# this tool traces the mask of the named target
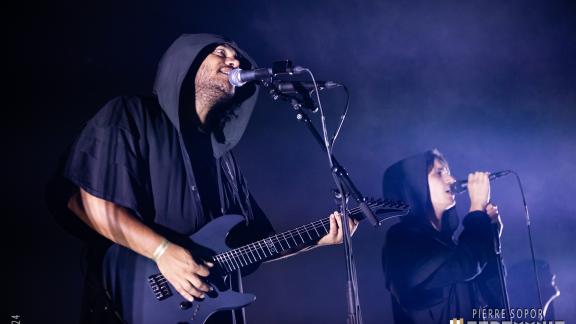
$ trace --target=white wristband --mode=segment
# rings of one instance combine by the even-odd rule
[[[153,254],[152,259],[156,262],[157,262],[159,258],[163,255],[170,244],[170,242],[166,239],[164,238],[160,245],[156,248]]]

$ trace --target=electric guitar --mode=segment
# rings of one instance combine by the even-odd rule
[[[160,272],[155,262],[137,254],[134,268],[118,275],[125,280],[133,280],[135,287],[133,293],[139,297],[133,302],[146,311],[144,315],[134,320],[144,324],[161,323],[179,323],[202,324],[216,311],[237,309],[251,304],[256,298],[254,294],[240,293],[229,289],[225,281],[230,273],[247,266],[275,258],[285,252],[313,244],[328,233],[330,224],[328,217],[296,228],[231,250],[226,244],[226,237],[233,228],[246,219],[240,215],[225,215],[214,219],[189,237],[195,246],[186,246],[196,255],[215,264],[206,282],[214,289],[202,299],[191,302],[185,300],[165,278]],[[403,216],[409,213],[409,207],[401,201],[377,200],[367,204],[381,222],[389,218]],[[349,209],[350,216],[356,220],[365,218],[359,208]],[[127,249],[116,244],[116,249]]]

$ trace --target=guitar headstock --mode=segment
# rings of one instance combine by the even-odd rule
[[[405,216],[410,212],[410,208],[407,204],[402,201],[387,199],[378,198],[380,199],[369,198],[366,202],[368,206],[373,212],[375,214],[379,224],[388,219],[396,217],[400,217]],[[361,211],[358,207],[357,207],[350,210],[351,216],[356,219],[360,220],[364,218],[364,216]]]

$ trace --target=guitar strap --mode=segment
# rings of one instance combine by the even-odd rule
[[[245,185],[241,176],[234,167],[236,164],[231,153],[229,153],[219,159],[218,178],[221,197],[221,201],[223,201],[224,189],[222,182],[221,172],[220,168],[224,169],[225,176],[232,192],[234,200],[239,206],[245,219],[246,225],[248,225],[249,221],[253,219],[253,214],[250,201],[250,195]],[[225,209],[223,202],[222,203],[223,209]],[[224,215],[229,211],[225,210]]]
[[[218,188],[220,203],[220,210],[223,216],[224,215],[225,215],[227,211],[224,195],[224,187],[223,187],[221,171],[222,167],[221,158],[218,158],[217,161],[218,166],[217,167]]]

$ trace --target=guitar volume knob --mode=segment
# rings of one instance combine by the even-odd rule
[[[181,302],[179,306],[181,310],[186,310],[190,308],[191,306],[192,308],[192,302],[188,301],[185,301]]]

